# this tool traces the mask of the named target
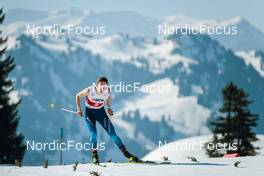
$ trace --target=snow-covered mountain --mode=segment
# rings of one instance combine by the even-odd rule
[[[187,136],[208,132],[207,121],[221,103],[221,90],[225,84],[232,80],[247,90],[255,101],[252,108],[255,113],[263,114],[261,105],[263,100],[259,95],[263,94],[263,79],[253,67],[249,67],[245,62],[230,51],[226,50],[220,45],[206,36],[174,36],[158,41],[149,39],[138,45],[138,37],[129,37],[122,35],[115,35],[104,40],[110,41],[109,45],[117,50],[106,50],[100,41],[104,39],[99,39],[95,49],[89,47],[89,42],[94,43],[95,39],[88,37],[80,41],[75,38],[66,38],[56,39],[48,37],[38,38],[22,35],[17,42],[17,46],[9,51],[16,60],[17,66],[13,78],[20,93],[23,97],[23,102],[20,110],[22,118],[20,127],[29,140],[48,140],[58,136],[59,127],[64,127],[67,132],[67,138],[84,141],[88,140],[87,131],[83,122],[69,115],[49,109],[48,104],[52,101],[70,108],[74,108],[74,96],[77,91],[92,83],[98,75],[106,75],[113,84],[123,81],[130,85],[136,82],[149,86],[154,85],[169,85],[172,92],[168,93],[145,93],[140,91],[135,93],[114,93],[114,110],[119,112],[113,120],[117,126],[122,138],[132,151],[142,155],[156,147],[160,138],[164,138],[170,141]],[[156,62],[163,63],[162,55],[158,55],[151,60],[147,58],[153,52],[157,52],[141,46],[150,46],[158,48],[164,43],[172,43],[164,48],[172,50],[166,54],[175,59],[180,58],[177,62],[172,62],[164,67],[161,63],[157,69],[153,69],[152,64]],[[121,48],[135,48],[135,55],[140,57],[129,56],[132,52],[127,55],[120,54]],[[116,160],[121,160],[119,152],[115,149],[104,154],[105,158],[116,156]],[[42,155],[36,158],[28,157],[27,161],[41,160]],[[261,118],[258,132],[262,132],[263,121]],[[156,134],[152,132],[159,128],[165,129]],[[101,140],[109,140],[102,133]],[[140,110],[136,115],[129,115],[130,112],[134,112]],[[82,157],[71,153],[68,158],[71,162],[72,155]],[[120,42],[116,42],[115,37],[119,38]],[[109,142],[109,149],[114,145]],[[191,46],[193,50],[187,50]],[[245,79],[245,76],[252,80]],[[141,129],[140,124],[144,124]],[[144,126],[149,126],[148,130]]]
[[[122,106],[119,108],[123,112],[136,111],[138,108],[142,114],[142,117],[146,116],[150,117],[152,121],[161,121],[163,117],[167,121],[169,121],[170,126],[174,128],[175,131],[190,135],[195,135],[200,133],[207,134],[209,133],[209,129],[206,127],[206,123],[210,116],[211,111],[207,108],[198,104],[197,96],[187,96],[181,97],[179,91],[179,87],[176,83],[175,85],[172,80],[168,78],[163,78],[165,79],[158,80],[145,85],[145,87],[156,87],[157,90],[150,92],[142,88],[136,93],[133,96],[123,100]],[[195,118],[193,118],[193,114],[195,114]],[[196,93],[202,93],[201,91]]]
[[[17,66],[12,76],[18,92],[14,92],[13,96],[21,96],[23,100],[20,109],[21,120],[20,127],[28,140],[46,141],[58,138],[61,126],[65,129],[66,139],[87,142],[88,138],[87,130],[84,121],[68,114],[50,109],[48,105],[52,102],[71,108],[75,107],[75,93],[94,82],[97,76],[105,74],[113,85],[122,82],[126,84],[132,84],[136,82],[149,87],[167,85],[171,91],[166,93],[145,92],[142,88],[138,92],[122,93],[113,92],[113,108],[116,113],[112,120],[117,127],[117,131],[133,153],[143,156],[150,151],[156,148],[160,139],[171,141],[189,136],[210,133],[207,124],[209,119],[213,117],[222,100],[221,91],[226,84],[233,81],[249,93],[254,102],[251,107],[253,112],[264,116],[264,112],[262,107],[263,101],[264,78],[259,70],[260,66],[250,59],[250,61],[239,52],[235,53],[231,50],[227,49],[220,43],[206,35],[174,35],[163,37],[153,35],[152,26],[161,22],[130,12],[97,13],[90,11],[84,12],[77,9],[68,9],[60,11],[45,12],[22,10],[8,11],[4,28],[5,34],[9,34],[9,52],[15,58]],[[71,23],[73,20],[77,24],[86,24],[91,21],[98,25],[107,24],[111,32],[104,36],[98,37],[82,35],[76,36],[60,36],[56,37],[47,35],[33,36],[21,34],[25,23],[39,24],[64,23]],[[111,158],[117,161],[124,160],[114,145],[104,133],[100,131],[99,136],[100,141],[107,141],[107,151],[101,153],[102,161]],[[25,163],[38,163],[47,157],[52,158],[50,162],[57,163],[59,152],[39,152],[29,151],[25,159]],[[77,159],[87,158],[87,152],[65,152],[65,162],[69,163]],[[263,134],[264,119],[260,118],[259,126],[256,131]],[[136,21],[141,28],[135,27]],[[260,58],[256,54],[253,58]]]
[[[231,49],[235,51],[244,50],[264,50],[264,33],[260,30],[255,27],[249,22],[245,19],[239,16],[230,19],[224,20],[214,20],[216,19],[208,20],[203,20],[184,15],[172,15],[174,16],[169,16],[164,19],[163,24],[165,25],[179,27],[184,26],[184,24],[188,24],[193,27],[199,29],[201,25],[205,25],[207,27],[205,28],[214,27],[208,32],[215,33],[210,35],[213,39],[215,39],[224,46]],[[226,35],[222,34],[215,34],[216,27],[222,27],[226,33]],[[233,33],[236,35],[229,35],[232,34],[232,28],[237,30],[237,34]],[[206,30],[201,32],[206,33]]]
[[[255,27],[245,19],[239,16],[230,19],[222,20],[214,20],[216,19],[207,20],[199,19],[184,15],[172,15],[159,19],[143,16],[134,12],[121,11],[119,12],[103,12],[99,13],[89,10],[86,11],[74,8],[65,8],[67,9],[53,11],[49,12],[36,10],[18,9],[12,9],[7,11],[5,23],[5,31],[7,35],[24,33],[26,30],[26,25],[34,24],[35,25],[64,25],[91,26],[95,27],[102,26],[107,30],[104,36],[108,36],[119,33],[127,34],[131,36],[153,36],[157,37],[160,36],[158,29],[159,25],[168,25],[171,27],[178,27],[186,24],[197,27],[203,25],[215,27],[220,26],[218,27],[228,28],[225,30],[229,32],[229,28],[235,27],[238,32],[238,35],[219,35],[215,34],[211,36],[224,46],[236,51],[245,50],[264,50],[264,33]]]
[[[264,76],[264,53],[262,51],[258,50],[258,51],[253,50],[251,51],[244,51],[236,52],[236,56],[237,55],[244,60],[244,61],[247,65],[251,65],[263,78]]]
[[[21,33],[27,30],[25,24],[44,25],[51,25],[55,24],[60,25],[66,25],[91,26],[104,26],[106,29],[106,35],[112,35],[118,33],[122,33],[137,36],[155,35],[156,30],[155,26],[159,23],[159,19],[149,17],[145,17],[141,15],[134,12],[123,11],[117,12],[111,12],[97,13],[90,10],[84,11],[74,8],[65,8],[67,9],[53,11],[49,12],[34,10],[19,9],[9,10],[6,15],[8,17],[4,23],[7,27],[6,31],[8,35],[16,33]]]

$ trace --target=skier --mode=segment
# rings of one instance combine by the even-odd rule
[[[86,96],[85,106],[86,104],[85,113],[85,119],[90,135],[90,143],[92,146],[92,163],[99,164],[99,159],[97,151],[97,137],[96,122],[100,123],[100,124],[109,135],[114,142],[119,148],[124,155],[128,160],[130,162],[139,162],[139,159],[135,156],[128,152],[126,148],[119,137],[116,133],[113,125],[108,116],[107,113],[111,116],[113,115],[113,111],[110,107],[110,90],[108,87],[108,79],[105,77],[99,77],[96,82],[96,84],[82,90],[76,96],[77,114],[82,118],[82,111],[80,103],[81,98]],[[107,114],[106,112],[104,106],[105,101],[106,102]]]

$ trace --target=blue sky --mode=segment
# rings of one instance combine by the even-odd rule
[[[230,18],[236,16],[242,16],[248,20],[257,27],[263,31],[264,31],[264,23],[263,16],[264,0],[48,0],[44,1],[36,0],[0,0],[0,4],[7,9],[16,8],[24,8],[35,9],[48,10],[61,9],[69,7],[77,7],[83,9],[88,9],[96,11],[94,12],[117,11],[134,11],[146,16],[163,17],[168,15],[179,14],[184,14],[199,18],[206,19],[225,19]]]

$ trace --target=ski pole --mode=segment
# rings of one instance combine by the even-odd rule
[[[51,103],[49,106],[50,108],[55,109],[57,108],[61,110],[62,111],[69,112],[70,113],[77,114],[77,112],[69,109],[63,108],[65,107],[56,106],[55,103]]]
[[[60,110],[71,113],[77,114],[77,112],[75,111],[64,108],[60,108]]]

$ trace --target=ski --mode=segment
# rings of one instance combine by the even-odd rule
[[[103,167],[107,167],[107,165],[105,164],[99,164],[101,163],[97,164],[91,163],[91,166],[96,166]]]
[[[124,166],[130,165],[134,165],[135,163],[135,165],[139,164],[148,165],[168,165],[173,163],[169,161],[152,161],[148,160],[144,161],[142,160],[138,162],[134,162],[120,163],[112,163],[111,166],[115,166],[126,165]]]
[[[138,162],[135,162],[135,164],[147,164],[160,165],[165,164],[163,165],[170,164],[172,163],[169,161],[156,161],[144,160],[146,161],[142,160]]]

